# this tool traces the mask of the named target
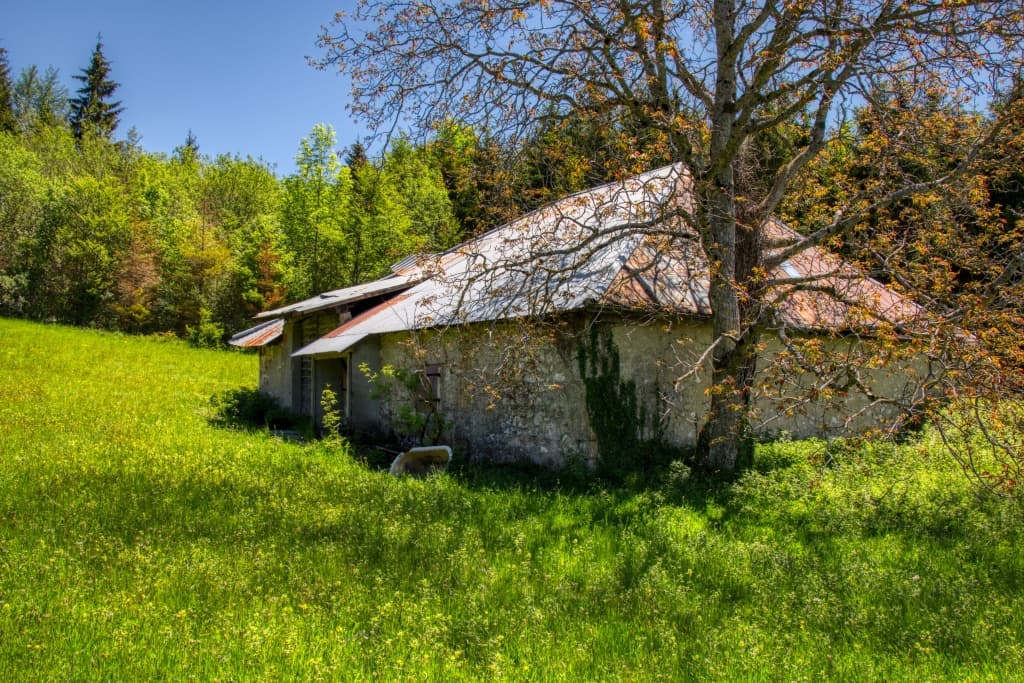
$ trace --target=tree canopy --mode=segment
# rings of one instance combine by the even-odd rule
[[[88,135],[76,140],[67,124],[34,114],[36,98],[27,97],[25,123],[16,133],[0,132],[0,313],[136,332],[170,332],[201,337],[204,344],[220,343],[224,334],[250,327],[252,315],[283,303],[384,275],[391,264],[416,251],[446,249],[462,237],[433,149],[403,143],[380,159],[362,158],[356,171],[340,164],[334,130],[318,124],[299,145],[297,172],[280,179],[262,161],[230,155],[204,157],[193,134],[170,157],[146,152],[135,143]],[[26,69],[26,84],[39,84],[35,69]],[[42,91],[35,85],[24,93]]]

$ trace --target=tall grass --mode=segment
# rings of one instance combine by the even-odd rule
[[[849,449],[823,461],[823,443],[782,443],[760,448],[755,469],[734,482],[678,481],[660,488],[559,487],[544,479],[476,465],[424,480],[395,479],[321,446],[287,444],[261,433],[212,427],[204,410],[210,395],[256,382],[254,357],[189,348],[179,343],[0,320],[0,679],[72,679],[583,680],[1013,680],[1024,671],[1024,571],[1021,503],[978,494],[952,464],[935,457],[927,439],[904,447]]]

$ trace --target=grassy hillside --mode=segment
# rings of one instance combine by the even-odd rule
[[[845,452],[825,467],[819,443],[778,444],[758,452],[758,470],[733,483],[706,485],[680,477],[659,489],[561,488],[493,469],[473,468],[424,480],[399,480],[322,449],[210,426],[203,411],[211,393],[256,383],[255,357],[190,349],[178,343],[0,320],[0,679],[301,679],[732,680],[1019,680],[1024,670],[1024,514],[1020,503],[980,496],[924,443],[893,450]]]

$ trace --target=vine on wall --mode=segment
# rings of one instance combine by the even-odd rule
[[[641,400],[635,381],[622,378],[619,352],[609,329],[591,325],[589,335],[582,338],[576,351],[580,375],[584,385],[588,419],[597,439],[599,459],[599,471],[604,475],[619,479],[633,472],[646,472],[666,463],[674,456],[674,450],[667,445],[664,436],[664,425],[659,415],[658,405],[659,399],[657,385],[648,401]]]

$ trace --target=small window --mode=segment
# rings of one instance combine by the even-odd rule
[[[435,403],[440,402],[441,396],[441,364],[429,364],[425,366],[423,374],[424,380],[422,388],[423,392],[421,399]]]

